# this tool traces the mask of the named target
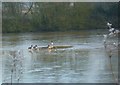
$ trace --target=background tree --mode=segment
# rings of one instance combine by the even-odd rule
[[[69,31],[73,30],[90,29],[106,29],[106,25],[107,21],[111,22],[116,27],[118,27],[118,4],[117,2],[111,3],[113,2],[106,2],[102,3],[94,2],[88,3],[78,2],[74,3],[68,2],[3,2],[2,9],[2,23],[3,33],[6,32],[30,32],[55,31]]]

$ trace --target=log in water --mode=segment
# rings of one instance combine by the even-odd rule
[[[59,49],[66,48],[70,48],[74,46],[68,45],[56,45],[50,48],[53,49]],[[38,47],[38,49],[48,49],[48,47]]]

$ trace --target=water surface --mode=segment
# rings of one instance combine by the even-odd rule
[[[105,31],[96,30],[94,31],[89,31],[69,32],[57,32],[37,33],[26,33],[14,34],[16,33],[3,34],[2,41],[2,75],[2,82],[7,83],[7,82],[11,82],[18,83],[16,82],[33,83],[113,83],[115,82],[111,72],[109,58],[104,48],[103,41],[103,34],[108,33]],[[57,49],[50,51],[48,49],[44,50],[40,50],[29,52],[27,48],[31,45],[46,46],[51,42],[49,41],[53,41],[55,45],[72,45],[73,47],[71,48]],[[112,58],[112,63],[115,75],[117,76],[118,70],[117,72],[118,64],[118,56],[115,52]],[[12,74],[12,70],[13,68],[13,72]]]

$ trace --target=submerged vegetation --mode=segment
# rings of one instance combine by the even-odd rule
[[[108,28],[105,26],[107,21],[111,22],[112,23],[117,27],[118,25],[118,4],[117,2],[111,3],[91,3],[93,2],[89,3],[77,2],[76,3],[64,2],[59,3],[57,2],[54,3],[46,2],[8,2],[3,2],[2,5],[2,27],[3,33],[14,32],[41,32],[46,31],[44,32],[51,31],[69,31],[76,30],[76,31],[84,29],[103,29]]]

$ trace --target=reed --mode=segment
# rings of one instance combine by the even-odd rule
[[[10,54],[12,58],[11,67],[11,84],[14,83],[15,83],[15,79],[17,79],[17,82],[18,84],[21,78],[21,76],[23,72],[23,54],[22,53],[24,52],[17,50],[19,51],[10,51]],[[14,80],[14,81],[13,82],[13,80]]]

